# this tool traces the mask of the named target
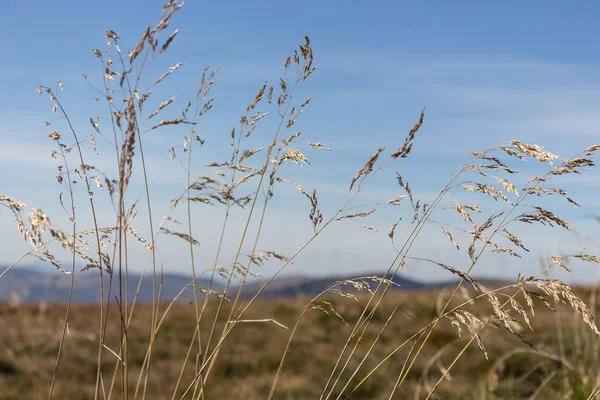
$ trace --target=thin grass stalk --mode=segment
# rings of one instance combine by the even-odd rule
[[[118,144],[117,130],[111,102],[107,101],[113,135],[117,168],[119,167],[121,154]],[[119,358],[116,360],[108,396],[108,398],[104,392],[104,398],[110,400],[112,397],[112,393],[114,386],[117,372],[119,371],[120,359],[122,355],[121,349],[119,349]],[[103,68],[102,71],[104,90],[105,97],[109,92],[109,87],[104,71],[104,63],[102,63]],[[113,245],[112,268],[114,272],[114,264],[116,261],[116,254],[117,248]],[[111,288],[108,293],[107,310],[110,300],[110,295],[112,287],[112,275],[111,277]],[[120,217],[117,211],[116,226],[119,226],[120,222]],[[118,234],[115,234],[115,241],[118,241]],[[107,321],[104,321],[105,327]]]
[[[291,346],[292,341],[303,317],[309,310],[310,305],[319,298],[327,292],[330,288],[327,288],[316,296],[311,299],[302,309],[294,325],[290,334],[282,355],[277,371],[272,384],[271,391],[268,398],[270,400],[275,393],[279,378],[283,369],[284,362],[287,354]]]
[[[600,394],[600,385],[596,385],[588,397],[587,400],[591,400],[597,398]]]
[[[453,360],[451,364],[446,368],[432,390],[428,394],[425,400],[428,400],[446,377],[450,371],[471,344],[480,334],[483,330],[489,323],[489,319],[482,324],[482,326],[478,330],[475,335],[471,335],[471,337],[459,353]],[[511,296],[501,305],[501,309],[505,307],[513,299],[519,294],[523,291],[523,288]],[[401,386],[402,380],[399,385],[394,388],[394,391],[398,389]],[[431,328],[435,328],[435,325]],[[404,377],[407,375],[405,373]],[[413,360],[414,363],[414,357]]]
[[[121,324],[123,341],[122,345],[124,348],[122,359],[123,385],[123,395],[122,393],[123,400],[127,400],[129,397],[129,349],[127,319],[128,321],[128,272],[129,268],[128,245],[128,238],[125,234],[123,239],[124,249],[125,277],[125,293],[121,292],[120,295]]]
[[[504,227],[509,217],[531,192],[531,190],[527,191],[519,198],[500,222],[490,236],[489,240],[493,238],[502,227]],[[426,336],[417,352],[409,365],[409,366],[400,382],[400,386],[408,374],[410,370],[436,326],[440,319],[438,317]],[[476,257],[472,261],[470,266],[464,274],[469,275],[474,267],[477,263],[487,247],[490,241],[487,241],[483,245]],[[460,281],[443,308],[442,313],[445,311],[458,292],[465,280],[462,276]],[[532,188],[537,188],[542,183],[539,180]],[[546,177],[550,176],[550,171],[543,176]]]
[[[434,323],[437,319],[441,319],[467,305],[475,301],[493,294],[498,293],[510,288],[514,287],[514,285],[509,285],[485,292],[486,293],[481,293],[476,296],[470,298],[442,314],[442,313],[437,317],[398,346],[378,363],[359,383],[355,385],[352,391],[347,395],[349,396],[353,393],[379,368],[408,343],[420,336],[422,336]],[[398,376],[398,382],[402,375],[402,371]]]
[[[489,319],[483,323],[476,333],[471,335],[471,338],[468,342],[454,359],[448,368],[446,368],[442,375],[428,395],[427,399],[431,398],[430,397],[445,378],[452,368],[464,353],[470,345],[480,334],[483,330],[489,323],[492,319]],[[552,359],[558,359],[565,366],[572,370],[576,368],[568,362],[564,357],[560,356],[553,356],[545,352],[539,350],[535,350],[537,354],[541,354]],[[500,309],[502,309],[508,304],[516,297],[520,294],[525,290],[522,286],[513,295],[507,296],[508,298],[504,303],[500,305]],[[538,274],[539,277],[545,270]],[[455,307],[454,310],[458,309],[458,307]],[[398,389],[396,387],[394,390]]]
[[[368,350],[367,349],[367,354],[371,353],[375,347],[389,323],[395,314],[398,308],[397,305],[388,318]],[[353,379],[366,360],[367,357],[364,357],[359,363],[355,370],[348,380],[346,384],[340,392],[340,395],[338,395],[338,399],[341,398],[341,393],[343,393],[349,385],[351,380]],[[366,330],[366,326],[364,331]]]
[[[460,338],[456,338],[450,342],[445,344],[439,349],[435,353],[435,354],[428,359],[423,369],[421,376],[422,385],[420,384],[415,392],[415,398],[420,398],[420,390],[421,386],[425,386],[427,382],[427,377],[434,363],[439,360],[440,357],[460,341]],[[388,399],[391,400],[394,396],[398,387],[395,385]],[[401,374],[398,377],[398,381],[402,375]],[[406,364],[407,359],[404,363]]]
[[[288,105],[281,116],[278,127],[271,146],[270,150],[276,146],[277,140],[290,107],[296,95],[297,88],[301,78],[298,75],[288,100]],[[242,275],[242,279],[238,289],[228,317],[226,325],[228,324],[232,317],[246,282],[246,277],[251,267],[252,263],[250,259],[246,268],[246,273]],[[266,210],[269,203],[270,197],[266,196],[265,202],[264,202],[255,239],[251,253],[251,255],[254,255],[258,247],[258,243],[261,233],[266,213]],[[266,174],[269,160],[269,156],[267,156],[262,175]],[[277,168],[277,165],[272,165],[270,176],[274,176]],[[267,189],[267,193],[273,188],[274,182],[270,181]],[[282,149],[279,149],[276,154],[275,159],[278,159]],[[257,196],[261,185],[263,184],[259,184],[257,191]],[[287,81],[287,69],[285,73]]]
[[[257,292],[241,309],[237,316],[239,320],[247,310],[262,293],[271,282],[305,249],[318,237],[320,233],[330,225],[339,215],[345,207],[355,199],[374,174],[368,176],[356,192],[350,196],[342,206],[331,218],[321,225],[314,234],[289,257],[261,286]],[[226,337],[233,327],[229,327],[225,333],[215,346],[215,350],[219,349],[222,345]],[[214,357],[215,353],[214,351],[205,359],[205,364],[202,368]],[[193,382],[184,393],[181,398],[182,400],[189,391],[193,384]],[[198,379],[198,374],[197,376],[193,379]]]
[[[194,301],[196,312],[196,319],[197,329],[193,336],[198,335],[199,357],[203,359],[203,354],[200,325],[208,300],[208,296],[210,295],[214,277],[214,268],[211,276],[209,286],[205,294],[205,299],[201,310],[198,310],[196,276],[194,258],[193,245],[190,240],[190,250],[192,266],[193,279]],[[191,225],[191,202],[190,198],[191,182],[191,162],[194,131],[192,130],[190,145],[188,153],[187,186],[184,195],[187,194],[188,235],[192,238]],[[220,252],[224,235],[229,212],[230,202],[228,198],[225,219],[223,224],[217,252],[217,259]],[[174,394],[178,390],[182,375],[187,363],[191,349],[190,349],[187,356],[185,357],[177,384],[174,390]],[[202,114],[200,108],[200,101],[197,101],[196,106],[195,114],[194,126],[198,121]],[[200,93],[204,96],[209,92],[204,92],[204,76],[203,74],[202,82],[197,95],[197,100],[200,100]],[[207,86],[210,90],[210,81]],[[203,393],[203,385],[200,392]],[[190,346],[194,343],[192,339]],[[208,343],[207,350],[208,352]]]
[[[231,329],[236,322],[235,321],[240,319],[241,315],[233,317],[234,311],[246,282],[246,277],[250,270],[252,261],[249,260],[241,280],[241,282],[237,290],[236,296],[230,310],[225,327],[231,323]],[[260,219],[251,254],[254,255],[258,247],[258,243],[262,230],[270,197],[267,197],[263,205]],[[295,85],[290,101],[293,99],[297,85]],[[272,188],[273,184],[274,183],[270,182],[267,192]],[[285,111],[280,122],[283,123],[286,112]],[[273,175],[275,172],[276,166],[273,166],[272,171]],[[209,372],[211,367],[210,366],[207,372],[207,378]],[[212,363],[216,360],[215,356]],[[275,138],[274,143],[277,142]],[[280,151],[276,154],[279,155]],[[278,156],[275,157],[277,160]]]
[[[186,357],[184,359],[176,385],[173,394],[173,398],[175,397],[180,384],[190,355],[193,348],[194,343],[198,334],[197,330],[199,329],[200,320],[197,320],[195,332],[193,334]],[[193,280],[181,290],[177,295],[174,300],[180,297],[183,292],[190,284],[195,292],[197,288]],[[172,301],[167,308],[161,319],[158,323],[157,328],[161,325],[173,303]],[[200,318],[202,318],[202,311],[200,314]],[[210,292],[210,290],[207,291]],[[138,384],[139,387],[139,381]]]
[[[127,117],[133,119],[134,124],[133,135],[137,136],[140,148],[143,171],[149,222],[151,230],[153,225],[152,216],[152,209],[150,199],[147,172],[141,137],[141,132],[139,127],[137,111],[134,106],[132,109],[132,114]],[[156,272],[155,235],[151,236],[151,251],[153,270],[153,284],[152,317],[150,333],[150,353],[154,342],[154,329],[158,315],[158,307],[156,304]],[[132,87],[129,73],[121,83],[121,86],[126,81],[130,98],[133,102],[133,97],[139,84],[144,71],[151,65],[158,55],[153,52],[153,56],[147,64],[148,52],[147,49],[144,53],[144,57],[137,74],[134,87]],[[131,320],[132,313],[146,268],[147,261],[138,283],[138,288],[133,302],[131,314],[125,316],[123,329],[127,329]],[[169,9],[170,15],[182,6],[170,1],[163,8],[162,17]],[[126,263],[126,291],[125,308],[126,314],[128,314],[129,305],[128,284],[128,266]],[[117,150],[116,154],[119,155],[116,136],[115,122],[113,113],[110,112],[113,131],[115,134],[115,146]],[[124,72],[126,70],[125,64],[120,49],[117,46],[120,61]],[[120,200],[120,205],[123,205],[120,209],[119,216],[123,216],[122,211],[124,209],[124,193],[121,193]],[[114,41],[116,46],[119,39],[116,34],[110,37]],[[104,78],[105,90],[108,94],[108,87]],[[120,179],[120,188],[123,188],[123,181]],[[146,383],[149,373],[149,368],[146,372]],[[114,383],[114,375],[111,387],[111,394]],[[122,300],[122,289],[120,289],[120,296]],[[119,165],[121,158],[117,157]],[[121,241],[119,241],[119,248],[121,248]],[[120,279],[120,288],[122,284],[122,279]],[[163,23],[169,18],[166,16]],[[107,32],[107,40],[109,40],[109,36]],[[145,371],[142,368],[141,374]]]
[[[171,400],[175,400],[178,391],[180,386],[187,363],[191,354],[197,333],[198,329],[198,324],[196,327],[188,348],[184,363],[181,369],[172,395]],[[192,382],[188,387],[184,394],[183,393],[182,400],[191,388],[195,384]],[[196,380],[198,376],[199,377],[202,370],[202,366],[200,372],[196,372]]]
[[[474,162],[476,159],[469,162],[458,171],[454,175],[432,203],[431,207],[427,211],[418,221],[401,248],[397,253],[389,268],[382,278],[392,281],[398,270],[403,264],[407,253],[416,239],[432,211],[434,210],[455,181],[466,168],[466,166]],[[391,285],[390,282],[384,284],[384,281],[380,281],[376,288],[371,295],[360,316],[346,342],[339,356],[322,393],[321,397],[322,399],[351,340],[362,325],[362,320],[366,313],[371,303],[381,287],[385,285],[383,292],[373,309],[365,320],[367,326],[386,293]],[[345,364],[334,383],[326,398],[330,396],[356,349],[361,340],[357,340],[353,349]],[[394,271],[388,279],[388,276],[397,262],[398,264]]]
[[[193,284],[191,281],[190,283],[182,288],[178,293],[170,302],[156,326],[154,335],[157,335],[164,320],[168,314],[173,305],[179,298],[183,293],[187,287]],[[188,348],[187,354],[185,359],[184,366],[186,365],[193,347],[194,342],[196,337],[196,333],[195,331],[192,337],[190,345]],[[173,398],[174,398],[176,393],[183,375],[185,368],[182,368],[174,391]],[[149,350],[148,348],[143,362],[142,369],[146,366],[149,359]],[[136,388],[136,394],[140,384],[142,375],[140,374]],[[161,276],[161,289],[162,287],[162,274]],[[196,324],[196,329],[198,329],[198,324]],[[159,297],[160,300],[160,294]]]
[[[261,287],[257,292],[246,304],[240,311],[238,314],[239,319],[246,312],[249,307],[275,278],[278,274],[294,260],[298,254],[304,250],[319,234],[324,229],[334,220],[335,215],[327,222],[306,242],[286,261],[282,265]],[[216,344],[212,353],[207,356],[201,370],[206,367],[207,363],[211,361],[215,354],[216,350],[220,349],[220,348],[233,327],[229,327],[225,333]],[[181,397],[182,400],[189,391],[193,384],[193,381]],[[194,380],[199,378],[199,374],[197,374]]]
[[[61,358],[65,338],[68,325],[72,299],[74,284],[76,256],[75,245],[75,241],[77,230],[74,195],[73,194],[73,185],[66,155],[62,147],[58,146],[62,156],[66,171],[71,205],[71,218],[73,230],[73,244],[71,266],[71,274],[69,288],[69,294],[67,302],[64,320],[59,343],[59,348],[57,354],[53,373],[49,391],[48,400],[52,400],[53,393]]]
[[[202,359],[202,348],[201,331],[199,327],[200,313],[197,292],[197,276],[195,266],[195,255],[192,241],[189,241],[189,250],[193,284],[193,294],[195,314],[195,319],[197,322],[198,328],[195,334],[197,336],[198,344],[198,354]],[[190,194],[191,188],[191,160],[193,149],[193,140],[190,140],[189,146],[187,176],[187,216],[188,234],[191,239],[192,237],[192,218]]]
[[[540,384],[535,390],[532,394],[532,395],[528,397],[528,400],[535,400],[552,379],[556,376],[557,372],[556,370],[551,372],[548,376],[546,376]]]
[[[141,289],[141,285],[146,271],[148,262],[150,258],[149,254],[145,263],[141,273],[138,282],[135,294],[132,300],[130,313],[127,322],[127,327],[130,327],[131,321],[139,293]],[[138,380],[134,394],[134,398],[137,398],[137,396],[142,379],[144,375],[143,373],[147,365],[143,365],[138,376]],[[157,236],[160,230],[165,221],[164,217],[155,231],[152,236],[153,249],[155,247]],[[112,388],[114,384],[115,375],[113,375],[113,384],[111,384],[111,390],[109,393],[108,399],[111,399]],[[189,284],[183,287],[181,291],[175,298],[175,299],[179,297],[185,288],[191,284]],[[151,351],[150,347],[149,347],[145,356],[145,363],[148,356],[148,351]],[[160,294],[158,297],[158,305],[160,305]],[[173,210],[173,206],[169,206],[169,211]],[[156,312],[157,313],[160,311],[157,305]],[[156,316],[154,320],[155,322],[157,320],[158,316]],[[162,278],[162,271],[161,273],[161,280]],[[115,374],[117,370],[115,367]],[[170,304],[168,308],[170,310]]]
[[[198,324],[200,324],[208,304],[210,292],[215,278],[216,268],[221,252],[230,212],[234,200],[227,198],[224,217],[214,262],[208,288],[199,317]],[[210,351],[210,343],[212,342],[212,338],[215,331],[220,309],[218,309],[211,328],[204,352],[205,355]],[[236,146],[233,151],[232,156],[232,161],[234,156],[239,150],[241,145],[241,141],[244,135],[244,124],[241,125]],[[235,183],[236,169],[233,169],[231,176],[231,187]],[[227,287],[225,288],[221,302],[226,298]],[[204,384],[206,384],[209,371],[207,371],[204,380]],[[183,369],[187,362],[187,356],[182,367]],[[179,385],[177,385],[175,390],[178,390]],[[233,271],[233,265],[232,267],[232,273]]]
[[[101,305],[100,320],[100,330],[98,350],[96,380],[94,400],[98,400],[100,383],[100,378],[102,371],[102,361],[104,340],[103,329],[104,325],[103,310]],[[103,291],[104,289],[103,274],[101,266],[101,249],[97,218],[93,198],[89,196],[93,222],[96,236],[97,252],[100,269],[100,294],[101,304],[103,303],[104,295]],[[65,119],[73,136],[81,164],[84,165],[83,152],[75,130],[69,117],[58,99],[49,88],[45,88],[53,97],[55,102]],[[88,193],[91,193],[91,187],[87,173],[84,168],[83,174]]]
[[[226,230],[229,219],[229,215],[232,205],[232,200],[227,197],[223,222],[221,225],[221,230],[213,264],[213,266],[209,283],[200,315],[200,321],[201,321],[208,304],[209,298],[216,272],[216,267],[221,253]],[[240,147],[241,136],[243,138],[243,125],[238,139],[236,150],[234,148],[234,154]],[[208,353],[211,339],[213,335],[209,335],[204,353]],[[231,175],[231,185],[235,184],[236,171],[234,168]]]
[[[273,139],[273,143],[268,149],[259,179],[257,186],[243,231],[230,272],[223,291],[223,295],[226,296],[234,273],[234,268],[238,261],[241,254],[242,249],[250,224],[256,204],[267,170],[268,166],[271,161],[271,155],[283,126],[286,117],[293,101],[297,85],[297,81],[293,92],[289,99],[283,114],[281,117]],[[221,297],[209,336],[209,340],[207,346],[210,346],[213,335],[223,304],[225,297]],[[224,338],[226,329],[233,329],[233,325],[229,326],[230,314],[220,338]],[[206,373],[209,374],[216,357],[214,357]],[[241,287],[236,296],[236,300],[232,308],[233,311],[241,291]],[[218,348],[213,351],[217,352]],[[264,219],[264,211],[263,216]],[[262,227],[262,219],[261,224]]]
[[[159,304],[156,303],[156,292],[157,288],[156,281],[156,261],[155,236],[151,234],[150,241],[152,262],[153,280],[151,333],[150,342],[150,351],[148,367],[146,371],[146,382],[144,388],[144,393],[142,397],[144,400],[146,391],[147,381],[150,374],[150,369],[152,353],[155,337],[155,327]],[[140,158],[144,182],[144,188],[147,206],[148,216],[148,221],[150,228],[151,232],[154,226],[153,222],[151,200],[148,176],[142,137],[139,127],[137,116],[136,118],[136,130],[140,154]],[[125,80],[128,84],[129,96],[134,96],[129,75],[127,75]],[[126,308],[128,311],[129,305],[129,297],[128,293],[129,283],[127,274],[126,291]],[[123,70],[125,70],[125,64],[121,52],[119,52],[119,57]],[[138,79],[135,86],[137,87],[141,75],[137,75]],[[111,120],[115,118],[111,115]]]
[[[424,328],[420,333],[415,339],[404,362],[400,373],[395,383],[394,388],[398,385],[399,380],[407,366],[409,360],[415,349],[417,344],[422,337],[426,331]],[[391,396],[390,394],[390,400],[394,394],[394,390],[393,389]],[[351,393],[359,386],[357,385],[353,390]]]

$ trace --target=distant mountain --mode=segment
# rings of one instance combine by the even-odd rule
[[[36,303],[42,301],[59,303],[68,301],[71,276],[51,270],[44,271],[37,268],[15,267],[0,279],[0,303],[16,299],[24,303]],[[260,298],[286,298],[318,294],[334,283],[362,276],[382,276],[372,273],[363,275],[319,277],[299,276],[281,276],[272,281],[261,294]],[[99,289],[100,278],[97,271],[76,272],[72,302],[77,303],[95,303],[100,300]],[[191,287],[191,277],[177,274],[163,274],[161,301],[167,302],[172,300],[184,289],[179,299],[184,301],[193,299]],[[392,290],[415,290],[438,289],[455,286],[459,280],[451,280],[434,283],[425,283],[398,275],[394,279]],[[153,298],[153,285],[151,274],[145,276],[139,289],[138,302],[151,302]],[[262,287],[264,280],[252,279],[244,286],[241,297],[251,297]],[[140,278],[139,274],[129,273],[129,299],[133,299]],[[484,279],[479,282],[488,287],[496,287],[508,284],[505,280]],[[208,288],[210,278],[203,274],[197,278],[197,285],[203,288]],[[119,294],[118,276],[114,276],[111,294],[112,299]],[[224,287],[223,281],[217,275],[212,286],[213,290],[222,291]],[[108,293],[108,281],[106,274],[104,295],[105,299]],[[232,286],[229,291],[230,295],[237,292],[237,286]],[[373,289],[378,283],[365,278],[364,280],[370,283]],[[353,291],[352,286],[346,285],[342,290]]]
[[[304,295],[314,295],[322,292],[335,282],[342,281],[362,276],[383,276],[372,273],[363,275],[343,276],[315,277],[300,276],[284,277],[278,277],[266,287],[261,297],[275,298],[278,297],[294,297]],[[404,290],[421,290],[425,289],[427,285],[421,282],[400,276],[395,276],[393,281],[397,286],[391,286],[395,289]],[[247,296],[255,294],[262,286],[265,281],[259,281],[250,283],[244,286],[243,294]],[[373,289],[377,286],[377,283],[369,279],[362,279],[370,284]],[[342,289],[348,291],[352,291],[352,286],[344,285]]]
[[[66,302],[69,296],[71,276],[53,270],[43,271],[37,268],[31,268],[15,267],[0,279],[0,303],[15,299],[25,303],[36,303],[41,301],[54,302]],[[100,299],[100,277],[97,271],[87,271],[83,272],[76,272],[72,299],[73,303],[97,303]],[[161,296],[162,301],[170,301],[175,298],[180,291],[184,289],[180,297],[181,300],[190,300],[193,296],[191,285],[191,277],[174,274],[163,274]],[[151,302],[153,298],[153,282],[151,274],[146,274],[139,289],[138,302]],[[131,301],[134,297],[140,278],[140,274],[129,273],[129,297]],[[111,295],[112,299],[119,294],[119,276],[115,274],[112,284]],[[208,287],[209,279],[203,276],[197,278],[196,284],[203,288]],[[104,297],[108,296],[108,276],[104,274]],[[215,279],[213,290],[222,290],[223,286],[219,280]],[[157,279],[156,285],[158,290],[160,283]]]
[[[294,276],[288,277],[279,277],[269,284],[261,294],[261,297],[266,298],[294,297],[306,295],[315,295],[322,292],[334,283],[355,278],[365,277],[362,280],[370,284],[372,289],[377,288],[378,282],[368,278],[371,277],[380,277],[384,274],[370,273],[369,274],[320,277]],[[396,275],[393,280],[395,285],[390,286],[391,290],[410,291],[435,290],[456,287],[459,281],[458,279],[454,279],[438,282],[424,282],[408,278],[401,275]],[[262,286],[265,281],[254,281],[244,286],[243,296],[253,296]],[[511,284],[507,281],[496,279],[483,279],[476,281],[488,288],[493,288]],[[351,285],[346,285],[339,288],[352,293],[353,290]],[[465,282],[465,287],[471,288],[471,284]]]

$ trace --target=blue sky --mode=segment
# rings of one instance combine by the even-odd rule
[[[332,153],[305,152],[313,166],[289,170],[290,177],[321,195],[325,217],[344,201],[350,179],[379,146],[399,147],[425,105],[426,121],[418,135],[412,156],[393,164],[355,204],[367,207],[402,194],[393,180],[399,170],[423,201],[428,202],[470,154],[514,140],[541,145],[565,157],[600,141],[600,89],[597,17],[600,7],[596,2],[579,2],[576,6],[559,1],[529,2],[267,2],[189,2],[173,20],[170,28],[180,27],[180,34],[165,56],[157,62],[156,72],[181,61],[185,66],[167,81],[159,93],[166,98],[176,93],[181,106],[194,91],[205,64],[221,67],[215,107],[198,127],[211,149],[225,143],[225,138],[264,81],[278,82],[284,57],[307,35],[311,37],[317,70],[302,88],[299,96],[314,98],[299,123],[306,140],[333,148]],[[0,36],[3,42],[3,62],[0,67],[0,142],[1,194],[15,196],[44,209],[59,224],[65,219],[56,199],[61,188],[55,183],[56,162],[48,156],[54,148],[46,136],[60,125],[45,128],[42,122],[52,118],[50,102],[35,95],[35,86],[63,80],[66,90],[60,96],[82,134],[90,133],[88,119],[106,111],[91,100],[97,95],[80,77],[86,72],[93,84],[100,70],[91,48],[103,48],[105,30],[116,30],[128,50],[134,46],[145,26],[156,23],[162,3],[154,0],[119,2],[39,1],[6,3],[0,16]],[[325,274],[381,271],[395,255],[386,233],[397,217],[397,210],[387,210],[359,223],[341,221],[306,250],[289,270],[289,274]],[[282,188],[279,200],[273,203],[262,246],[290,254],[312,233],[307,216],[309,206],[292,191]],[[491,255],[475,274],[515,278],[518,272],[537,272],[537,257],[562,249],[567,252],[587,244],[573,234],[542,235],[538,228],[518,227],[533,253],[521,261]],[[181,144],[182,135],[158,132],[147,138],[157,219],[161,217],[170,200],[183,188],[184,176],[176,161],[170,160],[167,149]],[[581,210],[569,208],[557,198],[547,206],[573,223],[581,233],[593,236],[599,227],[587,216],[596,214],[600,174],[589,170],[584,176],[558,182],[584,206]],[[415,247],[415,256],[434,256],[461,269],[467,260],[448,244],[438,227],[432,225]],[[201,263],[210,265],[215,229],[221,219],[219,212],[202,210],[196,212]],[[28,248],[20,241],[9,214],[0,210],[2,263],[11,262]],[[160,259],[173,271],[184,271],[188,255],[167,240]],[[405,274],[423,279],[445,279],[449,275],[430,265],[409,262]],[[586,280],[596,276],[594,265],[579,265],[570,279]],[[531,162],[513,165],[524,173],[521,183],[540,171]],[[106,144],[99,142],[98,166],[111,164]],[[448,200],[475,204],[483,199],[460,193]],[[235,246],[242,219],[232,225],[232,233],[226,244]],[[411,226],[407,217],[396,235],[406,234]],[[378,227],[378,233],[363,230],[362,222]],[[258,130],[258,137],[268,140],[271,130]],[[143,262],[146,256],[141,248],[132,254]],[[277,265],[269,265],[261,273],[268,274]],[[143,197],[137,185],[131,195]],[[137,229],[145,233],[144,219]]]

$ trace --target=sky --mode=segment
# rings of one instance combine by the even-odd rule
[[[473,151],[481,151],[515,140],[539,145],[566,158],[600,141],[600,88],[597,17],[600,7],[596,2],[577,2],[577,6],[557,1],[455,2],[253,1],[202,2],[190,0],[173,19],[168,31],[179,27],[179,36],[148,72],[158,74],[180,61],[184,65],[155,92],[154,102],[178,95],[174,108],[180,109],[194,93],[205,65],[219,67],[215,106],[196,127],[207,143],[198,154],[197,166],[226,157],[228,136],[264,81],[278,83],[285,57],[308,35],[314,50],[316,71],[299,90],[299,98],[313,98],[297,124],[306,142],[320,142],[332,152],[301,149],[312,164],[299,168],[286,166],[281,173],[318,195],[324,217],[332,216],[347,197],[350,180],[379,147],[399,148],[424,107],[427,113],[409,158],[397,160],[371,181],[346,213],[363,211],[403,194],[394,179],[397,172],[410,182],[416,198],[429,203]],[[47,96],[35,96],[37,83],[53,86],[60,79],[65,87],[59,96],[80,135],[92,133],[88,118],[106,115],[106,105],[95,101],[102,71],[92,49],[104,49],[105,30],[114,29],[122,38],[122,47],[131,51],[146,26],[157,23],[163,2],[154,0],[88,2],[35,0],[4,3],[0,19],[3,61],[0,68],[0,192],[43,209],[58,226],[68,229],[68,220],[57,199],[63,189],[55,181],[57,162],[49,157],[55,146],[47,137],[53,130],[66,131],[62,119],[44,127],[44,121],[56,119]],[[368,219],[337,221],[305,249],[285,272],[292,275],[368,274],[386,270],[404,239],[414,226],[408,202],[399,207],[382,207]],[[571,207],[562,199],[531,199],[530,205],[540,202],[572,224],[572,232],[519,224],[512,228],[530,250],[522,259],[496,254],[485,256],[472,275],[515,279],[519,273],[536,274],[540,271],[539,257],[571,253],[596,244],[600,173],[591,169],[580,176],[556,180],[556,186],[565,189],[582,207]],[[291,186],[279,188],[267,214],[259,247],[291,255],[312,235],[308,202]],[[155,221],[160,219],[186,184],[179,157],[172,161],[167,150],[182,144],[182,131],[157,130],[145,135]],[[422,232],[409,255],[443,262],[462,270],[468,268],[468,237],[458,229],[449,230],[461,245],[459,253],[443,235],[440,225],[432,222]],[[211,268],[224,210],[198,207],[193,216],[194,236],[200,241],[197,256],[200,271]],[[10,264],[30,249],[18,234],[10,212],[0,208],[0,263]],[[502,210],[501,204],[461,190],[451,193],[435,221],[468,230],[456,213],[448,208],[455,203],[486,205],[488,213]],[[189,273],[189,252],[181,242],[161,235],[157,246],[165,271]],[[449,273],[430,263],[410,259],[401,273],[417,279],[440,280],[452,277]],[[244,226],[244,213],[233,213],[219,265],[230,262]],[[597,267],[592,264],[578,263],[570,275],[554,269],[552,274],[568,281],[586,282],[597,277]],[[137,169],[130,199],[140,198],[137,230],[143,235],[149,234],[140,175]],[[115,165],[109,144],[99,139],[97,156],[89,152],[89,163],[108,170]],[[519,184],[544,171],[533,159],[523,163],[512,160],[510,165],[523,173],[513,179]],[[257,130],[255,143],[269,143],[275,119],[274,113]],[[133,269],[141,269],[148,255],[141,246],[132,248]],[[92,226],[84,196],[79,193],[81,227]],[[103,196],[100,221],[112,221],[114,213]],[[393,244],[387,235],[393,223],[402,216]],[[258,272],[266,277],[279,266],[271,262]],[[363,224],[375,227],[378,233],[362,228]],[[273,111],[263,104],[260,111]]]

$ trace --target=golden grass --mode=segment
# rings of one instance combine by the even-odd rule
[[[578,369],[593,362],[594,355],[585,352],[599,341],[582,328],[573,316],[563,312],[559,313],[563,331],[563,350],[559,353],[556,313],[541,307],[532,323],[533,331],[523,326],[513,328],[527,334],[537,351],[521,346],[518,337],[500,332],[502,328],[493,328],[482,335],[489,361],[477,347],[470,347],[460,362],[438,389],[438,398],[492,399],[511,398],[526,398],[534,392],[547,376],[554,375],[546,388],[542,388],[539,398],[551,398],[555,392],[562,398],[568,398],[570,388],[564,385],[564,378],[574,382],[584,377]],[[21,398],[42,398],[47,395],[55,353],[59,345],[65,305],[11,307],[4,305],[0,309],[2,352],[0,356],[0,399]],[[213,368],[213,377],[206,386],[206,395],[212,398],[264,399],[270,393],[272,380],[290,332],[276,325],[257,323],[235,327]],[[336,317],[315,310],[307,313],[298,329],[294,345],[290,348],[275,398],[319,398],[339,345],[352,329]],[[382,302],[358,350],[363,354],[368,348],[367,343],[380,335],[377,346],[372,350],[373,357],[364,365],[367,372],[437,313],[436,302],[439,292],[394,293]],[[75,305],[70,312],[69,333],[63,351],[60,374],[56,384],[55,399],[90,399],[95,385],[95,357],[98,335],[95,325],[98,306]],[[188,350],[190,333],[195,328],[193,304],[183,302],[173,307],[155,338],[154,361],[156,370],[148,384],[148,399],[170,399],[180,372],[181,362]],[[457,352],[469,339],[469,335],[459,338],[450,320],[445,319],[431,337],[396,398],[411,399],[424,394],[433,386]],[[131,391],[137,383],[133,377],[141,371],[148,344],[147,326],[152,322],[152,305],[140,305],[128,329]],[[400,369],[409,350],[404,349],[389,359],[364,386],[356,390],[349,398],[368,399],[387,398],[395,382],[388,377]],[[259,301],[248,310],[247,319],[259,319],[269,316],[288,326],[292,326],[309,298],[270,301]],[[349,324],[358,320],[362,306],[355,301],[331,299]],[[108,325],[105,346],[116,350],[119,345],[119,326]],[[210,302],[202,329],[208,329],[217,305]],[[190,359],[184,371],[184,379],[193,379],[195,367]],[[490,306],[480,305],[469,309],[474,313],[489,313]],[[113,366],[115,355],[108,353],[104,361],[106,369]],[[397,308],[401,309],[382,332],[389,316]],[[222,316],[217,326],[222,326],[226,319]],[[349,376],[345,374],[340,382],[345,383]]]

